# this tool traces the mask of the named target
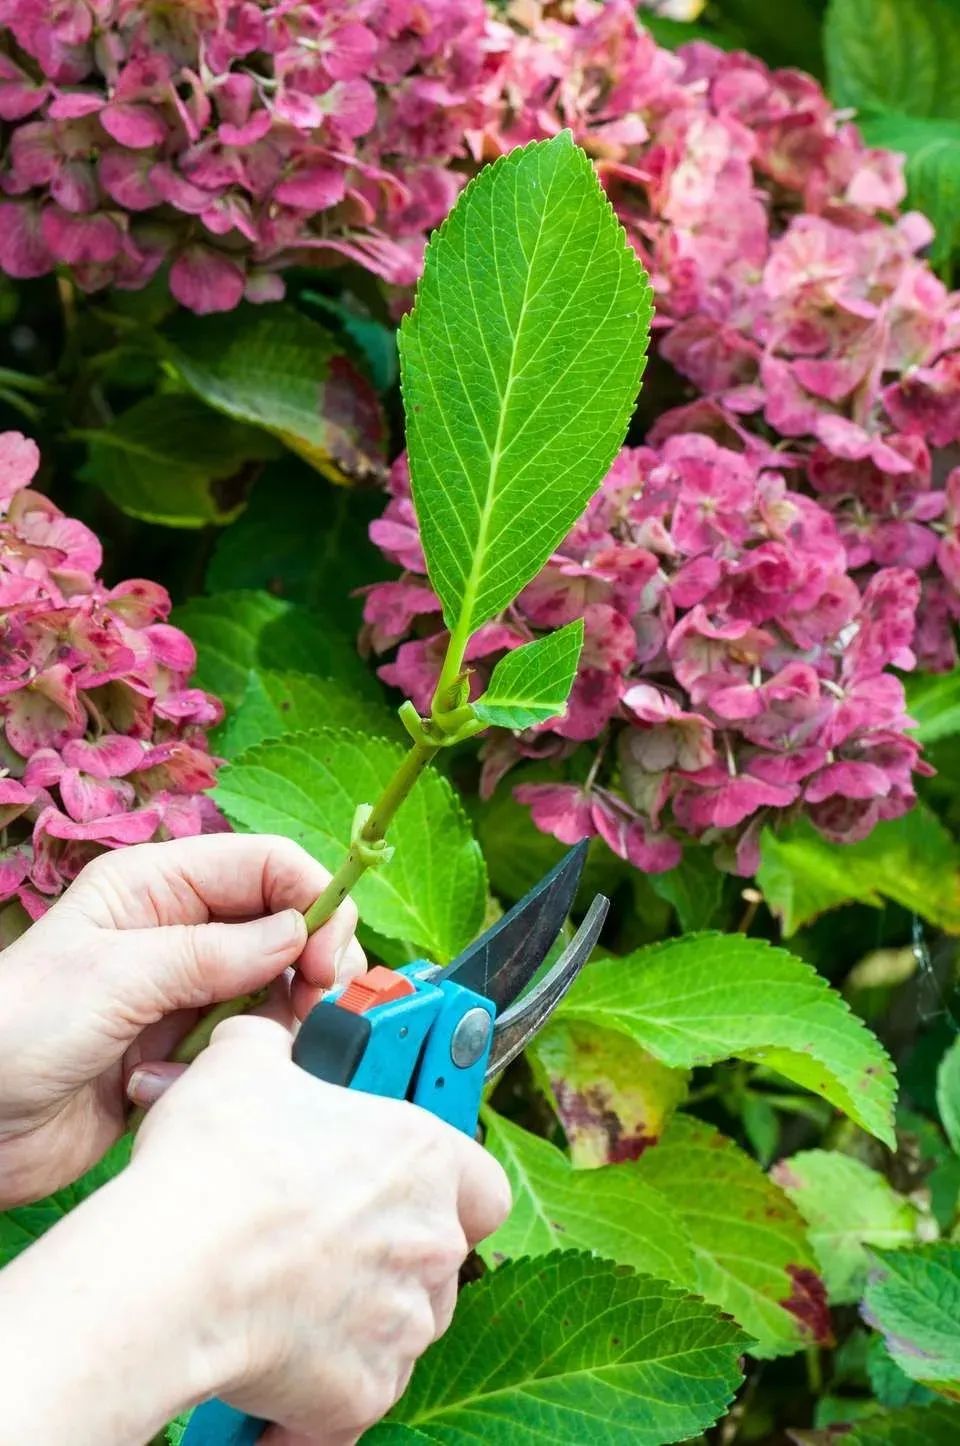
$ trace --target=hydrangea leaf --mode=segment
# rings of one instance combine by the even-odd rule
[[[477,1249],[489,1265],[526,1256],[542,1256],[560,1248],[584,1250],[695,1290],[698,1277],[690,1243],[682,1223],[666,1208],[663,1196],[644,1182],[634,1163],[589,1170],[576,1170],[560,1149],[487,1109],[483,1117],[486,1130],[486,1146],[504,1167],[511,1184],[514,1205],[506,1223]]]
[[[429,246],[414,309],[400,328],[400,358],[412,486],[430,578],[441,601],[447,625],[464,639],[513,600],[539,569],[585,507],[623,440],[643,371],[651,311],[648,283],[586,156],[564,132],[501,157],[469,185]]]
[[[935,1394],[906,1375],[891,1356],[882,1336],[874,1333],[870,1335],[866,1358],[866,1367],[871,1388],[876,1398],[883,1406],[894,1407],[928,1403],[937,1400]]]
[[[948,932],[960,934],[960,846],[931,811],[919,804],[901,818],[880,823],[866,839],[851,845],[834,845],[822,838],[808,822],[802,820],[780,835],[765,829],[762,839],[762,862],[756,878],[771,909],[781,920],[788,936],[826,911],[852,901],[879,907],[885,896]]]
[[[564,711],[573,682],[583,642],[583,619],[577,620],[542,638],[507,653],[495,666],[487,691],[473,704],[475,713],[487,724],[521,731],[559,717]]]
[[[403,744],[346,732],[316,731],[265,742],[246,751],[221,772],[214,797],[232,822],[247,830],[284,834],[298,841],[331,871],[341,863],[349,844],[353,817],[357,804],[378,799],[406,753]],[[483,922],[487,896],[485,869],[480,849],[448,781],[433,770],[423,773],[398,811],[389,835],[396,851],[390,861],[366,873],[351,892],[367,925],[389,938],[407,940],[437,962],[447,962],[476,935]]]
[[[938,268],[949,262],[960,243],[960,118],[922,117],[891,113],[863,117],[861,127],[868,144],[904,153],[906,160],[905,172],[908,188],[908,204],[923,211],[935,227],[935,235],[929,247],[930,264]],[[955,673],[942,675],[944,680],[957,677]]]
[[[960,74],[954,60],[960,49],[960,11],[951,0],[830,0],[824,35],[831,95],[840,106],[852,106],[868,112],[898,111],[906,115],[960,119]]]
[[[631,1168],[662,1194],[665,1216],[678,1217],[688,1233],[697,1263],[696,1290],[729,1314],[758,1342],[753,1353],[765,1357],[791,1353],[807,1345],[830,1341],[830,1321],[825,1292],[801,1215],[784,1193],[744,1151],[706,1124],[688,1117],[676,1116],[659,1143]]]
[[[145,398],[101,429],[84,433],[90,450],[82,475],[102,490],[124,513],[142,520],[173,527],[194,528],[230,522],[243,508],[244,491],[231,483],[250,462],[271,456],[277,447],[264,433],[218,414],[190,394],[166,393]]]
[[[125,1168],[129,1160],[132,1138],[124,1135],[94,1167],[70,1185],[46,1198],[0,1213],[0,1268],[7,1264],[72,1210]]]
[[[741,935],[693,934],[646,947],[629,956],[589,964],[559,1007],[556,1018],[586,1022],[625,1034],[666,1065],[679,1069],[712,1064],[732,1056],[761,1063],[828,1100],[876,1137],[893,1146],[894,1138],[892,1119],[895,1085],[891,1062],[879,1042],[811,966],[789,952]]]
[[[229,709],[237,707],[243,698],[251,668],[266,668],[334,676],[373,699],[379,696],[378,686],[358,656],[353,638],[339,629],[330,619],[260,591],[238,591],[193,598],[174,611],[173,621],[192,637],[198,656],[195,683],[219,696]]]
[[[545,1088],[563,1126],[573,1163],[582,1167],[593,1167],[635,1159],[659,1139],[669,1117],[686,1096],[688,1071],[668,1068],[624,1035],[586,1022],[555,1019],[542,1028],[528,1046],[527,1055],[538,1081]]]
[[[694,843],[685,849],[680,864],[665,873],[648,875],[648,880],[656,893],[673,905],[681,928],[686,932],[706,929],[717,924],[723,901],[723,876],[713,859],[711,849]]]
[[[936,1094],[938,1111],[945,1132],[955,1153],[960,1156],[960,1038],[957,1038],[943,1056],[938,1069]]]
[[[853,1424],[850,1430],[839,1438],[843,1446],[954,1446],[960,1436],[960,1409],[943,1402],[937,1402],[928,1406],[912,1406],[888,1412],[879,1412]],[[798,1446],[803,1442],[809,1442],[811,1446],[828,1446],[839,1439],[830,1432],[797,1434]]]
[[[192,1409],[181,1414],[166,1426],[164,1440],[167,1446],[180,1446],[184,1438],[188,1424],[193,1413]]]
[[[866,1321],[883,1334],[891,1356],[906,1375],[940,1394],[960,1402],[960,1333],[956,1327],[960,1316],[960,1242],[937,1242],[906,1250],[869,1250],[870,1271],[861,1309]]]
[[[168,329],[165,342],[168,359],[184,383],[210,406],[240,421],[264,428],[334,482],[345,482],[379,476],[383,469],[383,423],[375,392],[340,351],[332,335],[317,322],[287,305],[264,307],[242,305],[233,311],[201,318],[181,311]]]
[[[835,1304],[851,1304],[861,1297],[867,1271],[866,1246],[896,1247],[915,1243],[921,1218],[916,1206],[897,1193],[883,1176],[856,1158],[833,1151],[809,1150],[779,1162],[770,1174],[797,1206],[809,1226],[809,1238],[820,1265],[830,1300]]]
[[[485,1446],[624,1446],[660,1446],[694,1437],[722,1415],[741,1379],[737,1358],[748,1342],[739,1329],[710,1306],[655,1279],[582,1254],[569,1252],[508,1264],[462,1292],[451,1330],[418,1363],[408,1390],[388,1418],[364,1437],[364,1446],[473,1446],[481,1440]]]
[[[915,723],[914,736],[925,745],[960,731],[960,668],[943,674],[916,674],[906,676],[905,685],[908,713]]]
[[[403,737],[402,725],[384,702],[379,704],[337,678],[322,678],[301,673],[265,670],[250,672],[244,697],[235,712],[229,716],[214,740],[216,751],[231,759],[256,744],[291,733],[323,729],[354,729],[378,736]]]

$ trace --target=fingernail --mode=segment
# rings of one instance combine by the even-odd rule
[[[173,1063],[167,1065],[152,1067],[137,1067],[131,1074],[127,1082],[126,1091],[129,1099],[136,1104],[145,1108],[155,1103],[183,1073],[187,1066]]]
[[[356,978],[365,972],[367,967],[366,955],[355,937],[351,937],[349,941],[343,946],[335,957],[335,970],[337,982],[341,983]]]

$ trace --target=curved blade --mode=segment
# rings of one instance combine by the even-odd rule
[[[556,1007],[573,983],[595,947],[609,907],[609,899],[597,894],[575,936],[555,964],[535,988],[508,1008],[497,1019],[494,1027],[492,1050],[486,1074],[487,1079],[498,1073],[518,1055]]]
[[[532,890],[445,969],[433,976],[434,982],[450,979],[485,996],[496,1005],[498,1014],[517,998],[545,959],[573,904],[585,861],[589,841],[583,841],[572,848],[565,856]]]

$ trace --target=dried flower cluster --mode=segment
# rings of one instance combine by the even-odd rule
[[[0,434],[0,601],[5,623],[0,654],[0,712],[3,718],[2,767],[0,779],[0,904],[17,898],[32,918],[41,914],[90,857],[108,847],[224,828],[225,824],[204,791],[213,783],[215,763],[207,751],[206,729],[222,716],[218,701],[187,683],[196,662],[190,639],[165,621],[171,604],[162,586],[134,579],[109,589],[97,578],[102,552],[95,534],[29,487],[40,462],[36,444],[15,432]]]
[[[464,132],[481,120],[488,38],[483,0],[229,0],[174,5],[130,0],[0,0],[0,119],[15,123],[1,182],[8,199],[0,205],[0,267],[14,277],[37,276],[67,262],[83,289],[142,287],[165,260],[171,263],[170,286],[177,300],[197,313],[231,309],[244,297],[260,301],[283,295],[282,268],[294,261],[351,259],[393,282],[410,283],[419,273],[425,236],[447,213],[463,180],[447,164],[464,150]]]
[[[920,582],[909,567],[877,569],[862,590],[849,573],[847,554],[835,520],[819,503],[790,489],[782,474],[701,434],[679,434],[661,446],[623,449],[586,515],[507,615],[478,633],[471,654],[474,696],[482,688],[488,657],[583,615],[587,639],[566,717],[522,735],[496,734],[484,745],[484,792],[522,758],[567,757],[585,740],[600,740],[585,784],[523,784],[516,791],[540,827],[568,843],[598,833],[619,855],[649,873],[677,864],[684,836],[721,844],[723,861],[741,874],[755,872],[760,829],[777,814],[803,812],[828,839],[844,842],[863,838],[880,819],[898,817],[915,802],[911,775],[920,768],[918,745],[907,735],[903,688],[889,668],[910,668]],[[403,579],[370,588],[365,605],[369,642],[381,651],[417,629],[379,673],[426,710],[446,641],[426,579],[403,462],[392,470],[393,500],[372,530],[374,539],[405,571]]]

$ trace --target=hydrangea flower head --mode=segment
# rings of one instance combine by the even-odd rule
[[[163,587],[145,580],[129,580],[109,589],[98,577],[102,551],[94,533],[30,487],[40,461],[35,443],[16,432],[0,433],[0,598],[5,624],[0,650],[0,713],[3,719],[0,800],[4,839],[0,852],[0,906],[17,899],[31,917],[38,917],[94,854],[120,845],[193,834],[227,827],[205,793],[214,781],[216,762],[209,754],[206,732],[223,714],[217,699],[187,684],[197,659],[189,638],[166,621],[171,603]]]

